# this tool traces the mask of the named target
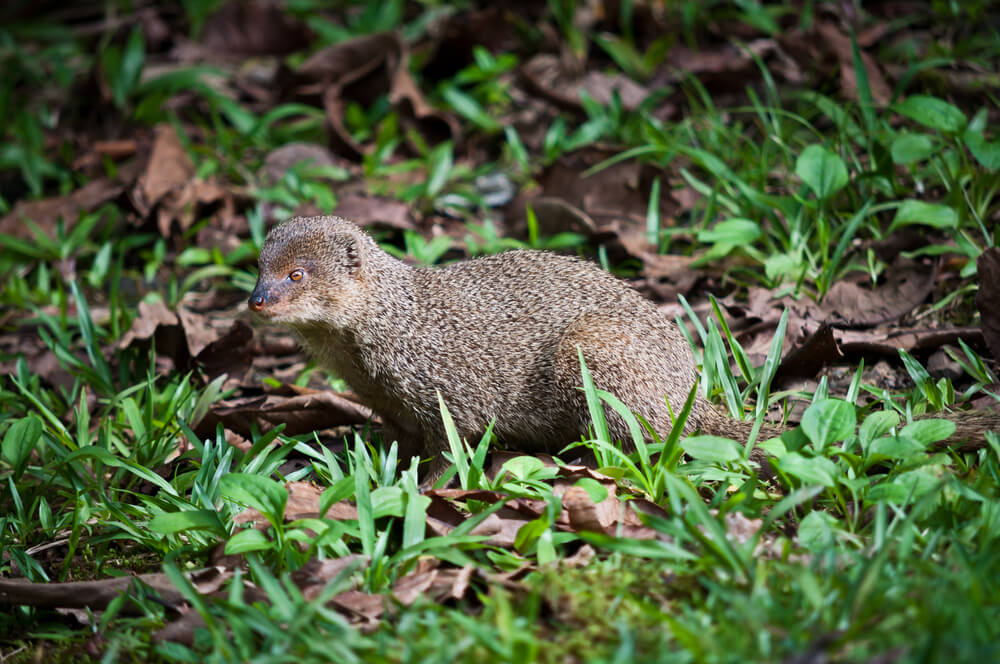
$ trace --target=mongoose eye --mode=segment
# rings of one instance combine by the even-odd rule
[[[289,279],[296,282],[302,280],[305,275],[305,271],[299,268],[292,271],[288,276]]]

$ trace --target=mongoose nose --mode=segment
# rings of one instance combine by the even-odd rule
[[[264,307],[265,303],[265,298],[260,294],[253,294],[249,300],[248,304],[250,309],[257,312],[261,311]]]

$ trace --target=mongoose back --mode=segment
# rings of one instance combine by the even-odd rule
[[[413,267],[389,255],[351,221],[333,216],[292,218],[270,231],[259,256],[260,276],[248,303],[251,309],[267,319],[288,326],[318,362],[343,379],[383,420],[385,441],[399,441],[404,459],[411,454],[434,457],[428,473],[433,479],[447,467],[441,453],[448,448],[437,396],[442,396],[462,437],[477,440],[492,420],[497,438],[508,447],[527,452],[556,452],[585,433],[590,420],[582,385],[578,348],[598,388],[612,393],[664,435],[672,426],[671,411],[679,413],[697,376],[691,352],[675,323],[626,284],[592,264],[570,257],[524,249],[435,268]],[[746,441],[752,424],[730,419],[698,395],[684,431],[696,430]],[[632,439],[623,419],[606,408],[610,435],[626,444]],[[781,427],[766,425],[759,439],[780,434]]]

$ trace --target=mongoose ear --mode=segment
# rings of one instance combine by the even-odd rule
[[[342,265],[352,276],[356,276],[359,272],[362,265],[361,246],[358,238],[352,234],[338,234],[335,239],[335,244],[339,246],[341,250],[339,257]]]

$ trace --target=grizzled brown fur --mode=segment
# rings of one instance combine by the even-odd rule
[[[448,447],[436,395],[440,391],[461,436],[474,441],[494,419],[494,432],[506,446],[526,452],[556,452],[584,432],[590,420],[584,396],[577,347],[581,350],[597,387],[613,393],[663,434],[672,427],[666,399],[675,413],[680,411],[696,377],[695,364],[680,330],[650,302],[598,267],[574,258],[533,251],[515,251],[437,268],[412,267],[386,253],[353,223],[339,216],[292,218],[270,232],[260,254],[260,277],[248,304],[263,317],[290,327],[317,361],[343,379],[383,419],[386,441],[399,440],[405,458],[412,453],[436,457],[429,474],[436,477],[445,467],[440,453]],[[746,441],[752,424],[729,419],[699,396],[685,428]],[[612,437],[627,442],[632,439],[623,420],[609,411],[608,422]],[[780,428],[765,425],[759,439],[780,434]]]

